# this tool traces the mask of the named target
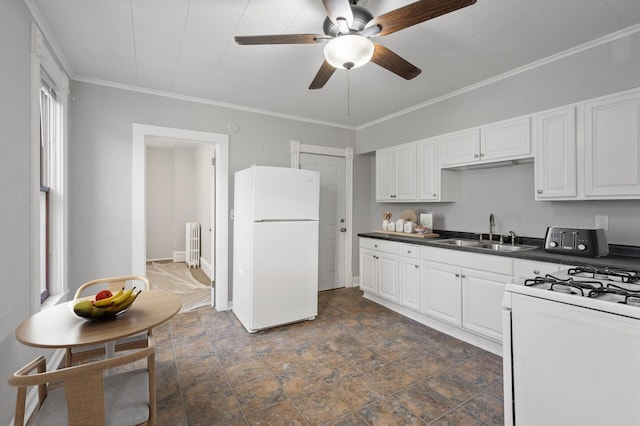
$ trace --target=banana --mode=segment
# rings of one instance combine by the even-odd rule
[[[101,307],[110,306],[112,301],[122,295],[124,291],[124,286],[123,288],[111,296],[107,298],[99,300],[94,302],[93,306],[97,307]]]
[[[111,306],[114,306],[119,305],[126,301],[127,301],[135,289],[135,287],[132,288],[123,292],[117,297],[112,299],[110,303]]]
[[[112,306],[107,310],[106,314],[114,315],[121,311],[125,310],[126,309],[134,302],[137,297],[142,291],[141,290],[136,293],[131,293],[128,299],[121,303],[117,305]]]

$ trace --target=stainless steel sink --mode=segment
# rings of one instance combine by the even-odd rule
[[[487,241],[485,242],[480,242],[474,247],[480,248],[498,251],[512,252],[517,251],[527,250],[536,248],[535,246],[519,245],[515,245],[503,244],[492,242]]]
[[[445,239],[441,240],[434,240],[433,243],[454,246],[474,247],[475,248],[495,251],[512,252],[532,249],[536,248],[535,246],[521,245],[500,244],[499,242],[483,241],[467,239]]]
[[[432,242],[439,244],[443,244],[457,246],[465,246],[470,247],[477,246],[480,242],[476,240],[462,239],[444,239],[442,240],[435,240]]]

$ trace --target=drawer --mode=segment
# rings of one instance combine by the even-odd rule
[[[533,261],[518,259],[520,260],[516,260],[516,276],[521,279],[531,279],[537,276],[544,276],[547,274],[552,274],[561,270],[569,268],[571,266],[544,262]]]
[[[496,256],[488,254],[479,254],[462,251],[431,247],[422,247],[422,260],[454,265],[461,268],[468,268],[505,275],[513,276],[514,269],[513,264],[513,259],[508,257]]]
[[[397,242],[382,240],[367,238],[360,238],[360,248],[380,251],[393,254],[397,254],[399,255],[401,251],[400,247],[402,244]]]
[[[419,260],[421,257],[421,250],[420,246],[408,244],[403,244],[401,248],[401,253],[402,257],[415,259]]]

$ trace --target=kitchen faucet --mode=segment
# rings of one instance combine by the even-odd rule
[[[493,229],[495,225],[495,220],[494,215],[492,212],[489,217],[489,241],[492,241],[493,239]]]

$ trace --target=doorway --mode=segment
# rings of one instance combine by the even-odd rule
[[[216,282],[216,286],[211,288],[211,299],[217,310],[229,310],[228,248],[228,135],[195,131],[190,130],[133,124],[132,184],[132,270],[134,274],[146,275],[146,269],[146,171],[146,139],[155,137],[189,141],[193,142],[211,144],[215,152],[216,163],[215,172],[215,187],[212,201],[213,231],[215,235],[210,240],[212,259],[212,274],[211,279]]]
[[[343,287],[349,287],[353,286],[352,261],[352,240],[353,236],[351,228],[352,220],[352,189],[353,151],[349,148],[343,149],[301,144],[297,141],[291,141],[292,167],[319,171],[321,175],[320,224],[320,233],[318,290],[320,291]]]

